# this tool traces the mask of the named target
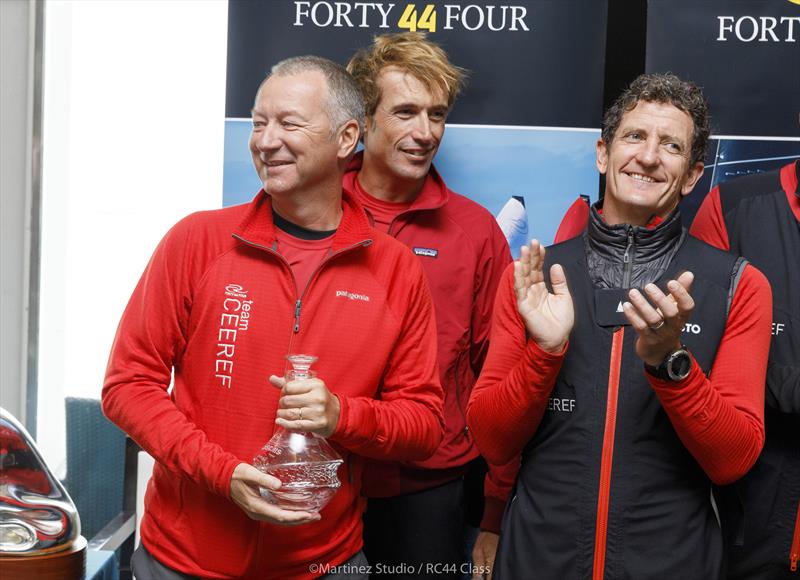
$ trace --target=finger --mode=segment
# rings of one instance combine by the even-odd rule
[[[293,418],[285,417],[280,415],[287,412],[284,410],[277,410],[275,424],[289,431],[293,432],[316,431],[320,429],[320,425],[318,425],[316,421],[307,419],[304,416],[302,420],[297,420],[297,415],[295,412]]]
[[[285,526],[299,525],[315,521],[319,521],[321,517],[319,513],[315,513],[304,511],[285,510],[277,506],[266,501],[262,501],[252,507],[252,512],[254,519],[270,521]]]
[[[279,479],[271,475],[265,474],[253,466],[248,464],[240,464],[236,471],[235,478],[250,485],[266,488],[272,490],[276,490],[281,487],[282,483]]]
[[[275,375],[270,375],[269,380],[270,384],[279,389],[283,389],[286,384],[286,380],[282,377]]]
[[[320,388],[320,385],[325,385],[319,379],[311,378],[305,379],[296,379],[286,383],[282,393],[284,396],[289,395],[302,395],[313,391]]]
[[[559,264],[554,264],[550,270],[550,279],[554,295],[569,295],[569,290],[567,285],[565,273],[563,267]]]
[[[514,261],[514,288],[517,302],[521,302],[525,299],[530,282],[526,283],[526,278],[523,272],[523,266],[521,261]]]
[[[674,299],[671,294],[667,296],[659,287],[652,283],[645,286],[645,292],[652,303],[658,306],[657,311],[665,319],[674,317],[678,312],[678,308]]]
[[[542,273],[545,251],[537,239],[532,239],[530,246],[531,258],[530,260],[532,283],[536,282],[540,279],[542,279]]]
[[[645,332],[649,327],[647,321],[645,320],[631,303],[627,301],[623,303],[623,314],[634,329],[639,333]]]
[[[687,292],[691,292],[691,288],[694,278],[694,274],[690,271],[685,271],[678,276],[677,281],[685,288]]]
[[[283,409],[300,408],[308,409],[320,406],[321,402],[321,393],[318,397],[316,392],[313,392],[299,394],[287,395],[282,396],[279,400],[279,407]]]
[[[667,285],[674,300],[678,311],[683,314],[688,314],[694,309],[694,301],[685,285],[679,281],[671,280]],[[689,282],[689,287],[691,287],[691,279]]]
[[[629,291],[629,297],[630,303],[640,317],[645,320],[648,326],[657,326],[662,320],[662,316],[647,300],[636,288]]]

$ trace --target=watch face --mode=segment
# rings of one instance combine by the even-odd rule
[[[671,355],[667,363],[667,371],[670,378],[674,381],[679,381],[684,379],[688,376],[691,369],[691,358],[689,354],[686,350],[678,350]]]

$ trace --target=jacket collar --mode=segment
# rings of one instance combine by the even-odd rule
[[[449,199],[449,191],[444,181],[439,174],[435,167],[432,164],[422,189],[407,211],[430,210],[439,208],[445,205]],[[363,151],[359,151],[353,158],[347,168],[343,181],[343,186],[346,191],[353,192],[358,173],[363,165]]]
[[[249,204],[241,221],[231,234],[248,243],[273,249],[276,240],[275,226],[272,217],[271,197],[262,189]],[[342,195],[342,204],[343,212],[342,219],[333,237],[331,249],[334,252],[341,249],[365,242],[372,243],[373,233],[363,207],[354,196],[344,189]]]
[[[679,210],[677,208],[662,220],[656,219],[646,226],[632,226],[628,224],[608,225],[601,215],[602,201],[598,201],[591,207],[586,237],[591,250],[609,259],[622,259],[631,240],[628,234],[632,234],[632,240],[635,245],[635,253],[633,257],[635,262],[648,262],[669,253],[682,238],[682,223]]]

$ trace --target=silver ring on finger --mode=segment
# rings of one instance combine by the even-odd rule
[[[302,407],[298,409],[298,421],[302,421]]]
[[[654,325],[650,325],[649,328],[654,331],[658,330],[665,325],[665,320],[662,318],[658,323]]]

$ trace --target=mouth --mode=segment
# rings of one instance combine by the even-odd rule
[[[265,161],[265,165],[269,168],[281,167],[282,166],[288,165],[293,163],[292,161],[286,160],[267,160],[269,161]]]
[[[406,148],[405,148],[401,148],[400,151],[405,154],[415,159],[424,160],[428,158],[433,150],[433,149]]]
[[[629,177],[636,181],[644,183],[654,183],[657,181],[654,177],[646,175],[639,173],[629,172],[624,173]]]

